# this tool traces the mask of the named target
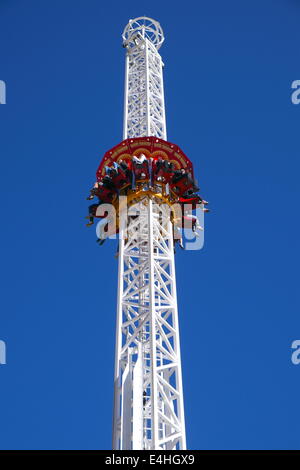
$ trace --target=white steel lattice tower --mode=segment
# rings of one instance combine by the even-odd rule
[[[180,351],[175,272],[173,240],[173,228],[170,218],[166,213],[168,206],[149,196],[149,192],[141,193],[136,204],[130,206],[127,214],[120,213],[120,217],[123,221],[119,231],[119,267],[114,389],[113,449],[186,449],[186,443]],[[130,20],[123,33],[123,44],[126,49],[124,131],[123,135],[124,139],[153,136],[167,141],[166,131],[162,63],[158,50],[164,39],[163,33],[159,23],[149,18],[143,17]]]

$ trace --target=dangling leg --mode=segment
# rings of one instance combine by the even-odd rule
[[[151,157],[148,161],[148,165],[149,179],[149,183],[150,189],[153,189],[153,180],[152,167],[152,163],[153,159]]]
[[[133,190],[137,189],[136,188],[135,181],[135,172],[133,167],[132,172],[132,176],[131,185]]]
[[[88,207],[89,216],[88,214],[87,218],[89,219],[89,223],[86,224],[86,226],[90,226],[94,224],[94,218],[96,210],[98,206],[98,204],[93,204]]]

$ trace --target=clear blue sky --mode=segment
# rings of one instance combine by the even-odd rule
[[[1,301],[0,338],[7,343],[7,365],[0,367],[0,448],[5,449],[110,449],[111,441],[115,315],[117,280],[116,241],[97,246],[94,228],[85,228],[86,196],[103,153],[122,139],[124,51],[121,46],[121,33],[129,18],[146,15],[159,20],[167,36],[161,52],[166,65],[165,74],[168,138],[180,146],[193,161],[203,196],[210,201],[212,212],[206,218],[205,248],[201,251],[179,252],[176,256],[188,448],[193,449],[300,449],[299,406],[300,366],[291,364],[291,342],[300,338],[299,303],[299,244],[300,162],[299,141],[300,107],[290,103],[291,82],[300,78],[299,46],[300,32],[300,5],[297,0],[195,1],[110,2],[95,0],[0,0],[0,79],[7,83],[7,105],[0,105],[1,197]]]

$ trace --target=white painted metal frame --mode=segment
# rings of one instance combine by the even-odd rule
[[[116,332],[115,385],[113,449],[186,449],[186,444],[178,320],[173,241],[173,229],[169,214],[169,207],[164,204],[160,205],[145,197],[142,201],[130,209],[128,217],[120,234],[124,239],[119,240],[119,277],[118,310]]]
[[[163,77],[163,65],[161,57],[157,50],[156,46],[148,39],[145,29],[141,27],[140,32],[136,29],[130,37],[130,41],[124,42],[126,48],[125,83],[124,118],[123,139],[129,138],[149,136],[154,135],[167,141],[164,98]]]
[[[177,305],[173,241],[173,229],[168,206],[145,196],[139,203],[122,214],[122,222],[119,235],[119,265],[114,390],[113,449],[149,449],[186,450],[186,443]],[[163,35],[159,23],[147,18],[151,23],[148,31],[143,19],[132,20],[123,33],[124,43],[127,48],[126,59],[124,127],[124,138],[147,136],[153,135],[166,140],[165,107],[164,103],[162,61],[157,51],[163,40]]]

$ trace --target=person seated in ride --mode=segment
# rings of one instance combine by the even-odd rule
[[[181,179],[185,177],[186,173],[186,170],[182,168],[183,169],[177,170],[175,170],[174,173],[172,180],[172,183],[176,183],[177,182]]]
[[[174,172],[174,175],[171,181],[170,185],[171,189],[179,195],[181,196],[186,193],[189,189],[194,189],[195,187],[194,181],[189,171],[184,170],[186,169],[182,169]]]
[[[97,197],[105,202],[110,202],[112,199],[114,194],[116,193],[117,189],[113,182],[111,177],[109,175],[105,175],[104,177],[95,183],[93,187],[90,191],[91,195],[87,197],[87,201],[92,199],[96,196]]]
[[[125,185],[126,184],[130,182],[130,181],[127,177],[125,171],[121,168],[122,167],[115,162],[114,161],[114,166],[110,168],[107,167],[107,173],[111,180],[115,188],[119,189]]]
[[[100,200],[105,203],[111,203],[112,200],[116,193],[116,189],[111,179],[108,175],[106,175],[97,183],[97,187],[94,190],[94,195],[96,195],[99,199]]]
[[[119,165],[126,174],[128,176],[132,175],[131,174],[132,167],[132,163],[129,159],[128,161],[122,159],[119,161]]]
[[[90,195],[85,199],[90,200],[94,199],[95,196],[97,196],[97,194],[99,187],[99,183],[100,182],[96,181],[93,187],[90,191]]]
[[[104,185],[99,189],[99,193],[98,193],[103,202],[108,203],[112,202],[114,195],[115,197],[116,192],[111,190],[111,189],[106,188]]]
[[[174,174],[174,167],[173,163],[168,161],[168,160],[159,159],[155,161],[154,160],[153,169],[153,179],[160,181],[164,183],[169,183],[171,180]]]
[[[149,162],[144,154],[141,154],[140,157],[134,156],[133,155],[132,162],[132,168],[134,173],[135,179],[135,180],[148,179],[149,179]]]
[[[105,175],[102,179],[100,183],[100,186],[102,182],[102,185],[106,188],[112,190],[116,190],[116,188],[114,184],[110,175]]]
[[[133,181],[133,180],[132,161],[130,160],[126,161],[121,159],[118,164],[119,164],[120,167],[125,174],[126,178],[126,182],[132,185]]]

